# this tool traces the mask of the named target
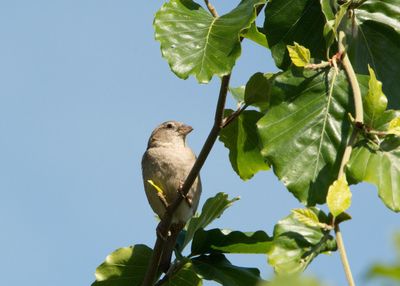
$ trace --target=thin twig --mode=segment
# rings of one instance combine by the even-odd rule
[[[207,7],[209,11],[213,16],[214,17],[216,18],[219,17],[219,16],[214,6],[211,3],[210,4],[208,0],[204,0]]]
[[[239,116],[248,106],[249,105],[245,104],[241,106],[235,111],[225,118],[223,120],[222,124],[222,128],[225,128],[227,126]]]
[[[178,262],[170,268],[170,269],[165,275],[165,276],[156,283],[155,286],[159,286],[164,284],[165,283],[176,273],[184,266],[185,266],[188,261],[186,260],[181,260]]]
[[[347,75],[353,94],[354,103],[355,109],[355,117],[354,122],[356,123],[363,124],[364,121],[363,116],[363,109],[362,98],[359,84],[357,80],[356,75],[353,68],[351,63],[345,51],[345,43],[344,45],[345,36],[344,32],[340,30],[339,35],[339,53],[343,54],[342,63],[343,67]],[[353,146],[357,137],[359,129],[354,127],[353,132],[344,152],[341,163],[339,171],[339,178],[345,174],[345,167],[349,161]]]
[[[341,232],[338,224],[336,224],[335,227],[335,232],[337,244],[340,254],[341,259],[345,272],[349,286],[355,286],[355,285],[351,270],[348,260],[343,240]]]
[[[363,125],[363,109],[361,93],[359,85],[354,71],[351,63],[345,51],[345,35],[343,31],[339,31],[339,53],[343,55],[342,62],[343,67],[347,75],[352,90],[355,108],[355,117],[354,122]],[[343,266],[348,283],[349,286],[355,286],[354,281],[343,241],[342,235],[340,231],[339,225],[335,223],[335,230],[336,238]],[[338,179],[339,178],[345,175],[345,168],[350,158],[353,146],[355,142],[359,132],[359,128],[353,128],[351,137],[347,143],[345,150],[343,154],[341,163],[338,175]]]

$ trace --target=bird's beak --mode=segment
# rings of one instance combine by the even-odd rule
[[[186,135],[190,133],[193,129],[191,126],[183,124],[183,125],[178,128],[179,133],[183,134],[181,135]]]

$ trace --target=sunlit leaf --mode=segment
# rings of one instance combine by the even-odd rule
[[[353,182],[359,182],[363,181],[371,183],[377,186],[379,196],[388,208],[396,212],[400,211],[400,138],[392,135],[386,137],[380,142],[374,142],[367,139],[363,139],[357,143],[351,155],[350,161],[347,166],[347,177]],[[380,131],[387,131],[391,121],[400,116],[400,112],[390,110],[384,112],[376,121],[374,128]]]
[[[399,136],[400,136],[400,117],[395,117],[397,118],[392,119],[389,124],[388,131],[389,134],[393,134]]]
[[[310,51],[305,47],[295,42],[293,46],[289,45],[287,47],[289,54],[291,60],[293,64],[299,67],[304,67],[308,64],[310,63],[310,57],[311,59]]]
[[[298,70],[293,68],[275,77],[273,83],[270,107],[266,114],[257,124],[262,146],[261,152],[272,165],[275,173],[288,189],[302,202],[309,205],[325,202],[328,188],[336,178],[338,173],[340,162],[339,158],[343,152],[348,138],[351,132],[351,125],[347,114],[353,111],[353,102],[350,96],[351,90],[346,75],[341,71],[336,77],[334,69],[323,71]],[[366,78],[359,78],[360,84],[363,91],[365,91]]]
[[[336,240],[329,234],[329,230],[325,230],[315,226],[310,226],[306,223],[301,223],[295,218],[295,214],[292,214],[281,220],[275,225],[272,246],[268,254],[268,261],[271,266],[273,266],[276,273],[281,275],[301,273],[306,268],[316,256],[323,252],[336,250]],[[328,217],[321,211],[315,208],[311,208],[321,224],[329,224]]]
[[[192,217],[188,224],[187,230],[184,241],[181,246],[181,250],[192,240],[195,233],[198,229],[204,228],[208,225],[213,221],[221,216],[226,209],[231,206],[231,205],[240,198],[234,198],[230,200],[228,199],[228,195],[224,193],[218,193],[213,197],[208,199],[204,204],[200,215]]]
[[[373,125],[370,122],[376,121],[374,120],[378,117],[386,110],[387,104],[387,99],[382,90],[382,83],[377,80],[374,70],[368,66],[370,76],[368,94],[363,98],[365,112],[369,121],[369,125]]]
[[[229,150],[229,157],[232,167],[242,180],[247,180],[254,176],[259,171],[264,170],[268,170],[269,166],[261,155],[259,145],[259,140],[257,131],[256,122],[262,117],[262,113],[252,110],[242,112],[237,118],[220,132],[220,136],[219,138]],[[225,110],[225,116],[229,115],[234,111],[230,110]]]
[[[243,84],[242,86],[236,87],[229,87],[229,91],[235,100],[239,103],[244,102],[245,87]]]
[[[118,249],[106,257],[106,261],[98,267],[95,274],[96,280],[91,286],[140,286],[143,280],[153,251],[148,247],[144,245],[134,245],[136,246],[126,247]]]
[[[242,36],[253,41],[258,44],[266,48],[268,48],[268,43],[265,34],[264,34],[261,32],[259,30],[255,22],[253,22],[248,30],[243,33]]]
[[[167,60],[173,72],[179,77],[185,79],[190,75],[194,75],[199,83],[206,83],[210,81],[213,75],[222,76],[229,74],[241,52],[240,35],[243,30],[249,27],[256,17],[255,8],[259,5],[265,3],[265,0],[244,0],[234,9],[230,12],[219,17],[215,18],[207,11],[194,1],[188,0],[170,0],[157,12],[154,21],[155,37],[161,44],[161,50],[162,54]]]
[[[327,196],[327,204],[330,211],[334,217],[335,217],[347,210],[351,204],[351,199],[352,195],[348,184],[345,177],[343,176],[338,179],[332,183],[332,184],[329,188]]]
[[[178,271],[172,274],[170,278],[162,285],[173,286],[199,286],[203,285],[202,280],[196,273],[193,266],[191,261],[187,260],[186,264]]]
[[[287,276],[274,276],[272,280],[258,284],[257,286],[322,286],[321,282],[319,282],[316,278],[310,277],[304,277],[304,275],[291,275]]]
[[[327,224],[319,222],[318,216],[311,209],[307,208],[305,209],[293,209],[292,211],[293,217],[301,223],[307,226],[312,227],[318,227],[323,229],[327,229],[331,228]]]

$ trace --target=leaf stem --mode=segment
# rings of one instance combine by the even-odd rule
[[[351,63],[346,53],[345,48],[345,34],[343,31],[339,31],[339,53],[343,55],[342,62],[343,67],[347,75],[353,94],[354,103],[355,109],[355,123],[359,123],[362,125],[364,120],[363,117],[363,109],[362,98],[359,84],[355,73]],[[344,176],[345,172],[345,167],[348,162],[349,161],[355,139],[356,139],[359,131],[358,128],[354,128],[350,139],[345,149],[342,159],[339,171],[338,177]]]
[[[211,3],[210,4],[208,0],[204,0],[205,3],[208,9],[213,16],[214,17],[216,18],[219,17],[219,16],[214,6]]]
[[[349,286],[355,286],[355,285],[351,270],[348,260],[345,247],[339,225],[337,223],[335,226],[335,233],[337,244],[340,254],[341,259],[345,272],[348,283]]]

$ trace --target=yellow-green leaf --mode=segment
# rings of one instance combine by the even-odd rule
[[[312,211],[309,209],[294,209],[291,211],[293,214],[295,219],[302,223],[303,223],[309,226],[317,226],[317,225],[319,222],[317,215]]]
[[[151,180],[147,180],[148,183],[155,188],[155,189],[159,194],[164,195],[164,193],[162,189]]]
[[[299,67],[303,67],[310,63],[310,51],[306,48],[305,47],[298,44],[299,43],[294,42],[294,46],[287,45],[287,50],[288,48],[289,55],[293,64]]]
[[[327,204],[330,211],[334,217],[338,216],[341,213],[345,211],[350,207],[351,203],[351,199],[352,195],[346,179],[343,175],[342,177],[333,182],[328,191],[327,198]]]
[[[400,117],[395,117],[397,118],[392,119],[389,124],[388,131],[389,134],[394,134],[398,136],[400,136]]]
[[[294,209],[291,211],[295,219],[301,223],[305,224],[306,226],[313,227],[317,227],[323,229],[329,229],[330,227],[329,225],[320,222],[318,217],[311,209],[307,208],[305,209]]]
[[[364,100],[364,104],[365,112],[368,118],[367,118],[369,122],[375,122],[373,121],[386,110],[388,101],[385,95],[382,90],[382,84],[376,77],[374,70],[369,66],[368,67],[370,76],[369,81],[369,88],[367,96],[365,96]]]

